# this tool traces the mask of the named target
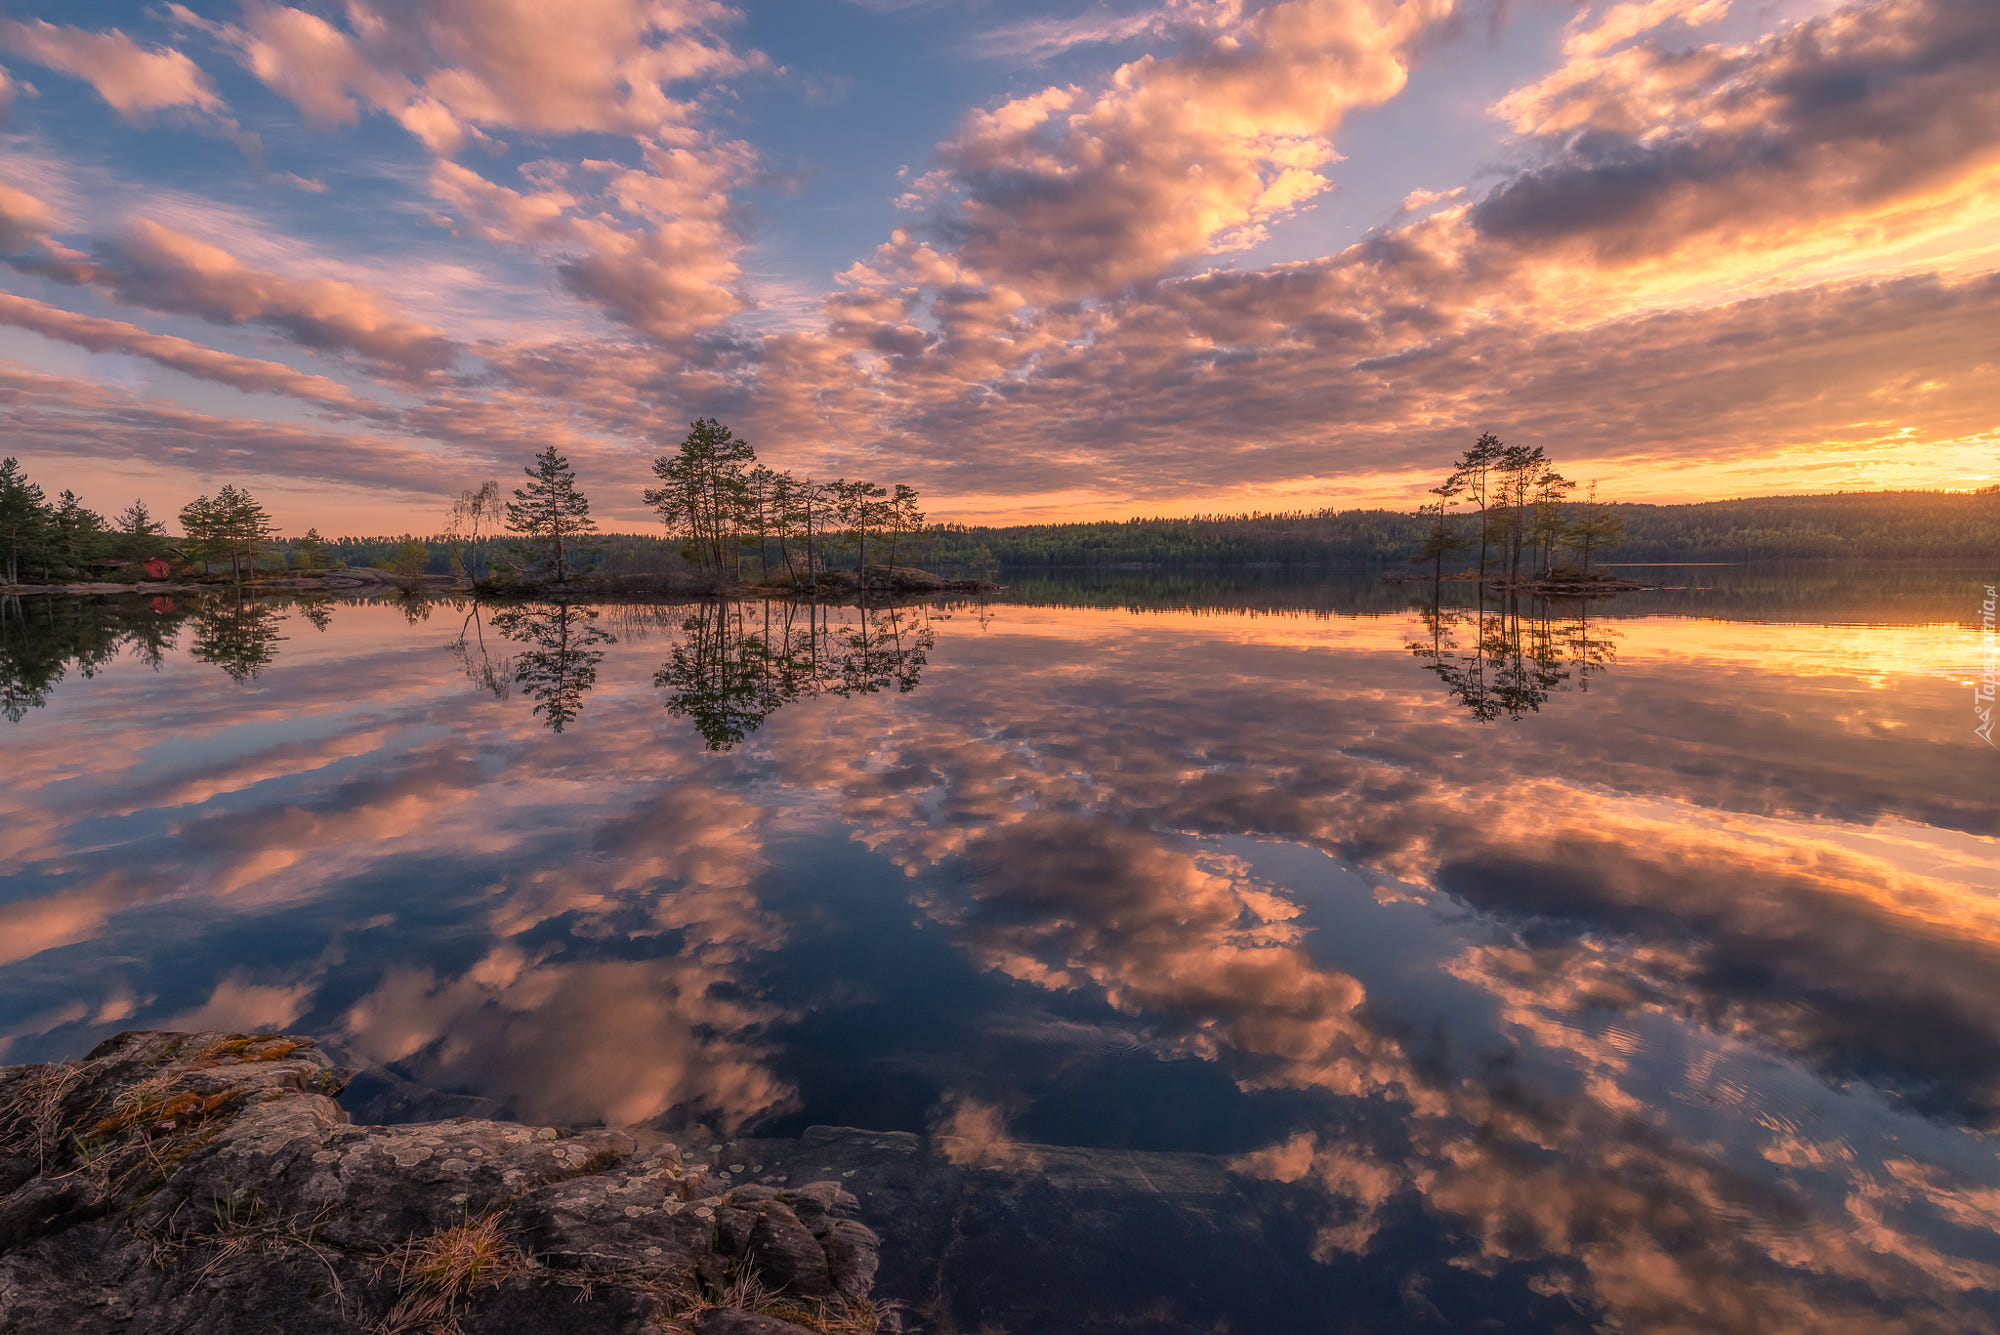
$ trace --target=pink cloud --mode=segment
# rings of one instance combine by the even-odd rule
[[[192,314],[220,324],[260,324],[277,330],[304,346],[322,351],[358,353],[401,379],[420,380],[451,366],[459,351],[442,329],[410,321],[395,310],[383,296],[357,284],[325,278],[293,278],[252,269],[221,248],[141,217],[135,220],[123,236],[103,248],[104,258],[94,275],[120,300],[158,310]]]
[[[120,114],[133,120],[161,110],[184,107],[207,113],[220,113],[224,106],[207,78],[184,53],[172,48],[146,49],[117,29],[96,32],[33,20],[0,19],[0,44],[41,65],[84,79]]]
[[[686,137],[697,116],[692,102],[668,92],[674,86],[764,67],[763,56],[735,52],[715,34],[734,14],[722,5],[695,0],[581,0],[558,7],[445,0],[417,7],[356,0],[347,6],[348,30],[290,6],[258,3],[246,7],[243,29],[220,29],[259,78],[320,120],[352,121],[362,101],[394,116],[437,153],[450,154],[472,127],[510,128],[545,134],[603,132],[664,139]]]
[[[289,479],[371,488],[390,504],[406,504],[432,515],[438,511],[437,498],[454,494],[464,483],[465,467],[438,446],[417,440],[204,413],[162,401],[146,399],[110,386],[39,373],[0,361],[0,408],[8,419],[10,446],[25,457],[42,456],[69,469],[89,460],[117,461],[181,470],[198,477],[228,476]]]
[[[0,181],[0,251],[13,252],[24,251],[40,243],[55,227],[55,215],[49,205],[39,198]]]
[[[326,377],[306,374],[284,364],[228,354],[178,337],[155,334],[127,323],[78,314],[0,291],[0,322],[102,353],[123,353],[144,357],[170,369],[249,392],[278,392],[348,413],[369,416],[391,416],[392,411],[362,399],[342,385]]]

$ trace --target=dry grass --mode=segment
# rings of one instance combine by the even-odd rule
[[[388,1313],[373,1328],[375,1335],[458,1335],[460,1307],[471,1295],[532,1271],[534,1262],[512,1242],[498,1214],[489,1214],[426,1237],[410,1239],[387,1254],[377,1266],[377,1277],[393,1269],[396,1273],[398,1296]]]
[[[867,1300],[819,1300],[792,1296],[765,1287],[749,1266],[737,1263],[725,1285],[713,1290],[651,1285],[673,1304],[663,1329],[677,1334],[693,1331],[696,1318],[715,1309],[737,1309],[794,1323],[825,1335],[877,1335],[881,1318],[877,1307]]]
[[[305,1252],[318,1260],[327,1272],[331,1296],[344,1312],[348,1307],[346,1290],[337,1265],[338,1251],[320,1242],[320,1234],[335,1207],[331,1202],[310,1218],[297,1214],[267,1217],[255,1189],[233,1193],[212,1203],[216,1226],[207,1232],[175,1231],[173,1221],[181,1213],[178,1206],[164,1229],[150,1230],[135,1225],[133,1231],[148,1247],[148,1264],[158,1270],[178,1265],[193,1248],[212,1249],[192,1275],[196,1286],[248,1256]]]
[[[20,1148],[32,1154],[44,1172],[58,1165],[73,1135],[65,1105],[71,1093],[90,1075],[92,1063],[54,1063],[17,1082],[0,1103],[0,1145]]]

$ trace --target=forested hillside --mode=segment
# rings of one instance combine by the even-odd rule
[[[1982,557],[2000,555],[2000,487],[1976,493],[1913,491],[1770,497],[1675,505],[1613,503],[1604,507],[1624,519],[1624,541],[1603,556],[1613,562],[1777,559]],[[1416,514],[1379,509],[993,527],[947,526],[940,536],[940,562],[970,565],[1073,567],[1110,565],[1351,567],[1405,562],[1420,551],[1429,520]]]

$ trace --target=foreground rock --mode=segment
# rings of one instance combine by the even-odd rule
[[[133,1033],[112,1038],[79,1063],[0,1068],[0,1329],[13,1334],[113,1332],[455,1332],[484,1335],[685,1331],[702,1335],[872,1332],[882,1327],[868,1299],[877,1264],[878,1238],[849,1216],[855,1201],[835,1182],[739,1185],[666,1143],[640,1154],[631,1138],[609,1130],[574,1133],[471,1118],[391,1127],[353,1125],[333,1099],[343,1078],[307,1039],[279,1035]]]

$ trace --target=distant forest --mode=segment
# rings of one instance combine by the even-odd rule
[[[1675,505],[1605,503],[1624,523],[1623,540],[1603,557],[1614,562],[1869,558],[1889,559],[1990,557],[2000,552],[2000,486],[1973,493],[1906,491],[1767,497]],[[937,531],[938,561],[943,564],[1021,568],[1115,566],[1354,568],[1407,562],[1420,554],[1431,521],[1417,512],[1332,509],[1312,512],[986,527],[948,525]]]

